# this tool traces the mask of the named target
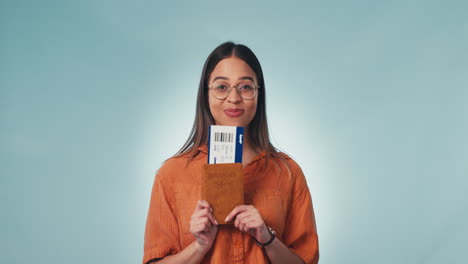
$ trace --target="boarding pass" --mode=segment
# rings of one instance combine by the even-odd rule
[[[244,127],[228,126],[223,126],[213,125],[209,127],[208,152],[208,164],[236,163],[242,163],[242,159],[244,136]]]

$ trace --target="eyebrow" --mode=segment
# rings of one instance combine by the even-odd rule
[[[249,76],[245,76],[241,77],[237,80],[249,80],[253,82],[255,82],[253,78]],[[229,78],[222,76],[218,76],[214,78],[213,81],[213,82],[219,79],[225,80],[229,80]]]

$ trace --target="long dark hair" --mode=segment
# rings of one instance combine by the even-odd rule
[[[208,57],[204,65],[199,85],[194,123],[189,137],[183,146],[173,157],[177,157],[185,155],[189,155],[189,162],[201,152],[198,148],[208,143],[208,127],[216,124],[209,108],[208,95],[208,82],[211,74],[217,64],[222,60],[233,56],[241,59],[248,64],[255,73],[259,84],[257,107],[255,115],[247,129],[247,134],[249,142],[254,149],[258,150],[265,151],[267,164],[270,156],[276,157],[284,160],[270,141],[267,122],[265,96],[265,84],[262,69],[260,63],[255,55],[247,46],[230,42],[225,42],[214,49]]]

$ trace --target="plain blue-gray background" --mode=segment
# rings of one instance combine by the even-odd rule
[[[142,259],[144,228],[154,174],[164,160],[176,152],[187,138],[193,121],[197,86],[205,58],[217,45],[229,40],[245,44],[255,52],[262,64],[266,83],[269,124],[274,143],[295,158],[305,172],[313,199],[320,241],[321,264],[353,263],[466,263],[468,244],[468,121],[468,5],[466,1],[376,1],[366,0],[344,1],[90,1],[0,1],[0,83],[1,263],[139,263]]]

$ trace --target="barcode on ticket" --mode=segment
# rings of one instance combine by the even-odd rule
[[[231,133],[215,132],[214,135],[214,141],[217,142],[233,142],[234,135],[235,134]]]

